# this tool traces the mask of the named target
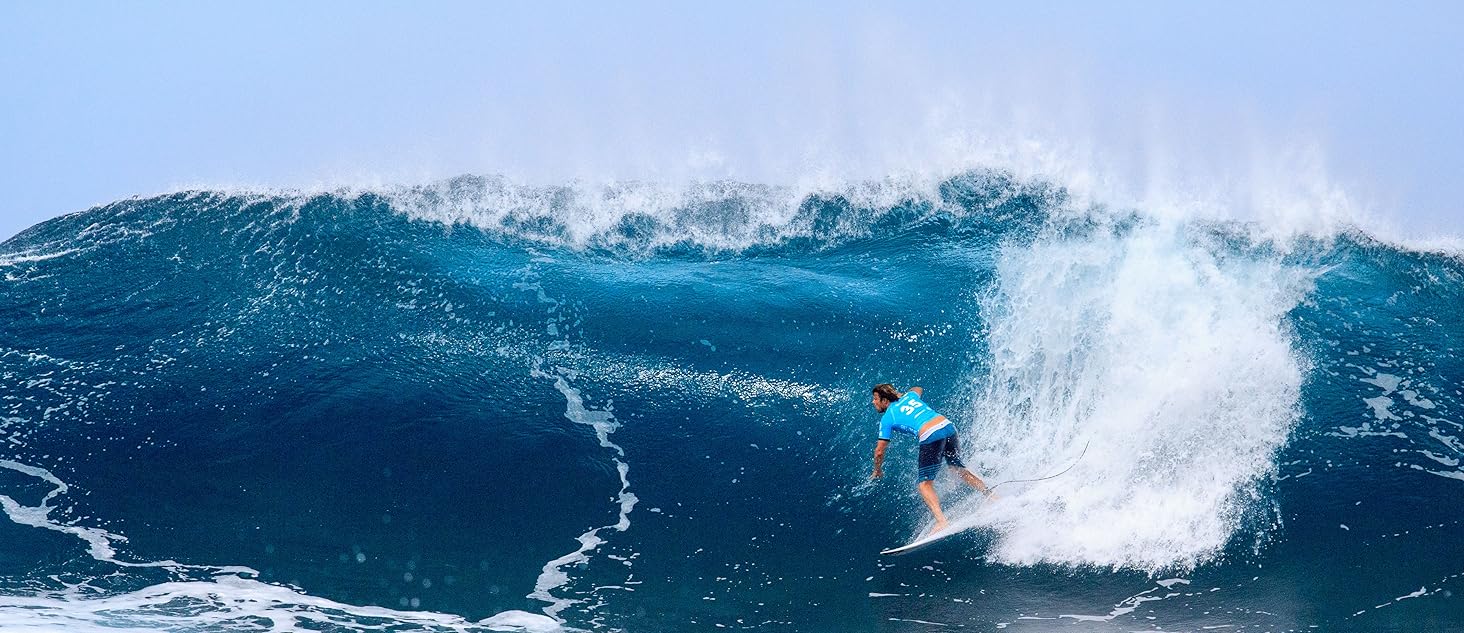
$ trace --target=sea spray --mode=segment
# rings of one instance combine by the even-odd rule
[[[981,458],[998,480],[1063,468],[1087,445],[1083,459],[1064,477],[1007,488],[1005,501],[982,510],[999,533],[990,555],[1007,564],[1049,563],[1143,569],[1190,568],[1218,554],[1234,534],[1245,505],[1259,502],[1255,484],[1272,473],[1274,455],[1284,444],[1299,415],[1298,401],[1305,368],[1283,319],[1307,294],[1312,270],[1282,264],[1276,256],[1242,252],[1169,223],[1147,223],[1133,228],[1099,228],[1084,236],[1052,236],[1027,246],[1004,248],[996,262],[997,283],[984,297],[991,319],[989,375],[980,378],[970,420],[982,443]]]

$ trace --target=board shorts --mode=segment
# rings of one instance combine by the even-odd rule
[[[953,434],[947,437],[924,443],[919,446],[918,469],[918,482],[932,481],[940,469],[942,460],[948,465],[954,467],[965,467],[958,456],[959,449],[956,436]]]

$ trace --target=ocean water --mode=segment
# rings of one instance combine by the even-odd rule
[[[1076,203],[1060,185],[976,170],[927,186],[875,181],[810,193],[744,183],[535,187],[470,176],[428,186],[330,193],[194,191],[119,201],[36,225],[0,247],[0,630],[65,631],[934,631],[1464,631],[1464,309],[1464,261],[1389,243],[1358,230],[1279,237],[1262,226]],[[908,556],[878,556],[929,527],[914,488],[914,440],[896,438],[882,481],[868,481],[876,421],[868,389],[878,382],[924,386],[928,402],[957,422],[967,464],[989,482],[1056,477],[1001,486],[1002,499],[986,504],[948,476],[937,486],[963,532]]]

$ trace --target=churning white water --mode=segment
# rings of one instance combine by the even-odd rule
[[[1082,237],[1052,236],[1028,246],[1010,246],[999,253],[996,289],[982,300],[990,321],[990,376],[978,384],[970,421],[984,451],[976,457],[995,481],[1040,476],[1077,464],[1060,478],[1003,487],[1001,502],[955,509],[969,521],[997,528],[990,557],[1011,564],[1055,563],[1154,570],[1191,567],[1217,554],[1236,532],[1247,504],[1260,503],[1255,484],[1273,470],[1273,457],[1296,421],[1304,366],[1283,323],[1283,314],[1304,299],[1312,274],[1281,263],[1279,256],[1229,257],[1219,238],[1171,224],[1152,225]]]

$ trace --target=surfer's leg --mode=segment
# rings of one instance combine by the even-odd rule
[[[941,442],[937,441],[920,444],[917,470],[918,482],[917,488],[935,519],[935,525],[932,531],[938,531],[946,526],[947,521],[942,511],[939,500],[934,488],[933,480],[939,472]]]
[[[980,478],[963,466],[951,466],[968,485],[987,496],[992,496],[993,494]]]
[[[990,491],[981,479],[964,466],[958,455],[959,450],[957,438],[953,436],[946,440],[941,450],[941,456],[949,467],[955,471],[969,486],[986,495],[990,496]]]
[[[945,528],[948,522],[942,510],[939,499],[934,488],[933,481],[929,480],[922,480],[917,487],[922,497],[935,519],[935,524],[931,532],[935,532]]]

